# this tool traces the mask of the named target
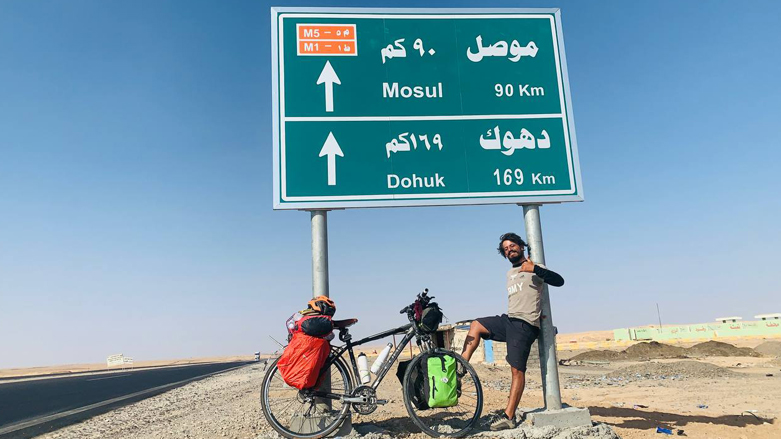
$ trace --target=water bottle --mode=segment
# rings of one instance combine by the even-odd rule
[[[298,312],[294,314],[287,320],[286,325],[289,331],[293,331],[295,328],[296,324],[303,316]]]
[[[388,344],[381,352],[378,357],[373,364],[371,368],[371,372],[376,375],[387,358],[391,349],[393,345],[392,343],[388,343]]]
[[[359,353],[357,360],[360,378],[362,384],[368,384],[371,380],[369,369],[367,356],[363,353]]]

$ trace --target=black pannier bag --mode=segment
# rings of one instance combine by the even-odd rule
[[[326,336],[333,331],[333,324],[330,316],[320,315],[313,315],[309,316],[305,316],[297,322],[297,326],[301,328],[299,329],[306,334],[311,336],[321,338]]]
[[[427,396],[425,392],[426,377],[420,366],[426,363],[425,355],[418,364],[419,366],[414,369],[411,373],[410,378],[413,384],[413,394],[409,396],[412,403],[418,410],[424,410],[429,409]],[[400,361],[396,374],[403,387],[404,381],[404,376],[408,367],[412,360],[405,361]]]
[[[429,333],[435,332],[443,319],[443,313],[437,304],[432,302],[422,310],[419,326],[422,331]]]

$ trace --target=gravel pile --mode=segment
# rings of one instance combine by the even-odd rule
[[[735,377],[740,375],[723,367],[721,367],[711,364],[687,360],[669,363],[648,363],[635,365],[619,369],[608,374],[607,378],[617,378],[627,380],[652,379],[675,379],[698,378],[714,378]]]
[[[513,429],[495,432],[491,431],[477,431],[467,437],[472,438],[528,439],[621,439],[607,424],[596,423],[592,426],[561,429],[553,427],[533,427],[525,423]],[[408,436],[408,432],[396,432],[382,429],[373,425],[355,427],[356,433],[346,437],[350,438],[373,439],[395,439],[401,437],[420,439],[429,437],[421,433]]]
[[[761,355],[753,349],[749,348],[740,348],[730,344],[716,341],[707,341],[693,346],[687,350],[687,356],[700,356],[704,357],[715,356],[724,357],[745,356],[757,357]]]
[[[705,357],[718,356],[722,357],[745,356],[757,357],[761,354],[750,348],[740,348],[730,344],[716,341],[710,341],[697,344],[688,349],[657,342],[645,342],[632,345],[623,351],[597,350],[584,352],[569,359],[571,361],[629,361],[663,359],[671,359],[693,357]],[[781,342],[767,342],[760,346],[767,345],[764,350],[774,356],[781,355]],[[771,343],[778,343],[777,347]],[[776,355],[771,352],[778,352]]]
[[[570,361],[618,361],[626,359],[626,355],[624,352],[620,352],[607,350],[596,350],[592,351],[587,351],[570,358]]]
[[[624,352],[628,359],[635,360],[660,359],[679,358],[685,358],[687,353],[686,349],[657,342],[650,342],[646,343],[641,343],[630,346]]]
[[[578,375],[564,376],[563,387],[567,389],[575,389],[593,387],[615,386],[622,387],[634,382],[647,380],[654,381],[679,381],[694,378],[720,378],[739,377],[743,375],[722,367],[690,360],[685,360],[669,363],[661,363],[651,362],[625,367],[604,375]]]
[[[631,346],[623,351],[597,350],[584,352],[571,358],[570,361],[624,361],[677,358],[685,358],[687,353],[686,349],[657,342],[643,342]]]
[[[754,350],[758,353],[764,356],[773,357],[781,357],[781,341],[767,341],[757,346]]]

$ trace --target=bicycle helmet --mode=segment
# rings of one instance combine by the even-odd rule
[[[314,310],[323,315],[332,316],[336,313],[336,307],[335,302],[328,297],[323,295],[314,298],[308,302],[308,307]]]

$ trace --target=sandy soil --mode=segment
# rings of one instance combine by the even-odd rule
[[[709,357],[705,359],[668,359],[645,361],[622,361],[596,365],[560,366],[562,398],[569,405],[589,408],[594,421],[605,424],[585,433],[533,432],[527,424],[500,434],[485,432],[485,424],[474,437],[525,437],[554,438],[613,437],[608,425],[622,438],[631,439],[665,437],[654,432],[657,426],[684,431],[685,437],[729,439],[758,438],[781,438],[781,424],[776,420],[781,410],[772,397],[781,394],[781,368],[773,358],[748,356],[744,357]],[[93,438],[255,438],[277,437],[264,420],[259,403],[259,387],[264,373],[262,365],[253,365],[194,383],[46,435],[46,439]],[[416,432],[403,407],[400,386],[394,375],[389,375],[379,388],[379,396],[391,401],[368,416],[354,415],[353,420],[358,437],[369,439],[405,438],[420,439],[428,437]],[[484,414],[503,408],[509,387],[509,368],[475,365],[485,392]],[[520,405],[528,410],[542,405],[541,378],[539,368],[529,368],[527,389]]]

